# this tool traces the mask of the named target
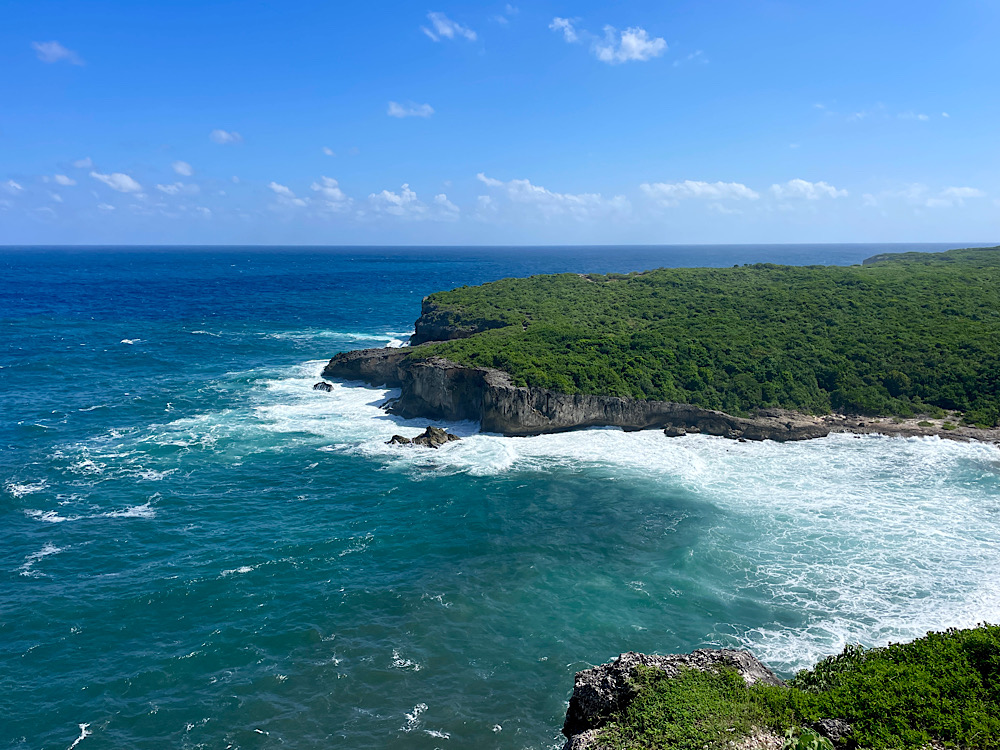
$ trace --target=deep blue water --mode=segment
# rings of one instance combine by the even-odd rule
[[[328,394],[311,390],[326,358],[346,349],[401,343],[428,292],[510,276],[759,262],[851,264],[882,251],[948,247],[857,245],[623,248],[253,249],[0,249],[0,711],[0,746],[12,748],[317,748],[554,747],[575,671],[629,649],[668,652],[719,644],[749,647],[786,673],[856,640],[871,644],[917,636],[928,629],[1000,619],[1000,453],[993,446],[844,436],[787,446],[603,430],[526,439],[480,435],[473,424],[447,425],[466,438],[437,452],[391,448],[383,443],[392,433],[416,434],[428,423],[390,418],[377,408],[388,392],[344,383]]]

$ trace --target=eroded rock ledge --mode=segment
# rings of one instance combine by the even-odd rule
[[[844,415],[811,416],[783,410],[764,410],[749,419],[681,403],[636,400],[612,396],[562,394],[545,389],[514,386],[508,374],[496,369],[463,366],[438,357],[419,358],[418,349],[410,347],[399,349],[367,349],[341,353],[332,358],[322,373],[327,378],[362,381],[371,385],[400,388],[401,396],[385,406],[389,412],[408,418],[478,421],[483,431],[512,436],[527,436],[601,426],[621,427],[626,430],[665,429],[669,435],[697,432],[734,439],[788,441],[823,437],[833,432],[874,433],[903,436],[938,435],[952,439],[1000,441],[1000,429],[986,430],[963,427],[943,429],[940,423],[920,424],[915,420],[870,419]]]

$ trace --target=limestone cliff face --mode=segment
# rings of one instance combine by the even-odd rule
[[[413,346],[432,341],[442,341],[466,338],[482,331],[503,327],[507,325],[504,321],[474,317],[464,317],[460,311],[449,308],[438,307],[429,297],[422,301],[421,315],[415,324],[415,331],[409,342]]]
[[[332,359],[323,372],[324,377],[363,381],[369,384],[400,388],[401,396],[388,406],[389,411],[407,418],[419,417],[444,420],[470,420],[480,422],[483,430],[515,437],[572,430],[596,426],[615,426],[630,430],[662,428],[751,440],[798,440],[824,436],[831,431],[831,426],[821,420],[775,411],[748,419],[690,405],[657,401],[641,401],[611,396],[561,394],[545,389],[514,386],[506,373],[494,369],[467,367],[437,357],[419,358],[413,349],[371,349],[342,353]]]

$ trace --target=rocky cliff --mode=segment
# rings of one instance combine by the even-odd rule
[[[371,349],[342,353],[332,358],[323,373],[324,377],[360,381],[401,389],[400,397],[386,406],[390,412],[408,418],[419,417],[443,420],[470,420],[480,422],[483,430],[515,437],[565,431],[596,426],[615,426],[630,430],[666,428],[673,434],[699,432],[732,438],[785,441],[822,437],[836,426],[820,419],[779,411],[770,411],[753,418],[742,418],[685,404],[655,401],[641,401],[611,396],[557,393],[546,389],[514,386],[506,373],[494,369],[467,367],[436,357],[421,358],[414,349]]]

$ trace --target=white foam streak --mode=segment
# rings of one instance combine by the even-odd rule
[[[32,483],[18,483],[10,482],[5,485],[5,490],[17,500],[25,496],[43,491],[47,486],[46,482],[43,480]]]
[[[81,733],[68,748],[68,750],[74,750],[84,739],[92,734],[89,730],[90,723],[82,723],[77,726],[80,729]]]
[[[123,509],[101,514],[102,517],[113,518],[133,518],[150,519],[155,518],[156,513],[149,501],[141,505],[129,506]]]
[[[46,543],[40,550],[27,556],[24,563],[20,566],[19,571],[22,576],[31,577],[43,577],[46,575],[33,569],[36,564],[45,558],[59,553],[64,551],[69,548],[61,548],[56,546],[51,543]]]
[[[427,704],[420,703],[415,705],[412,711],[405,714],[406,719],[406,723],[401,727],[401,731],[410,732],[420,728],[422,722],[420,717],[428,708]]]

